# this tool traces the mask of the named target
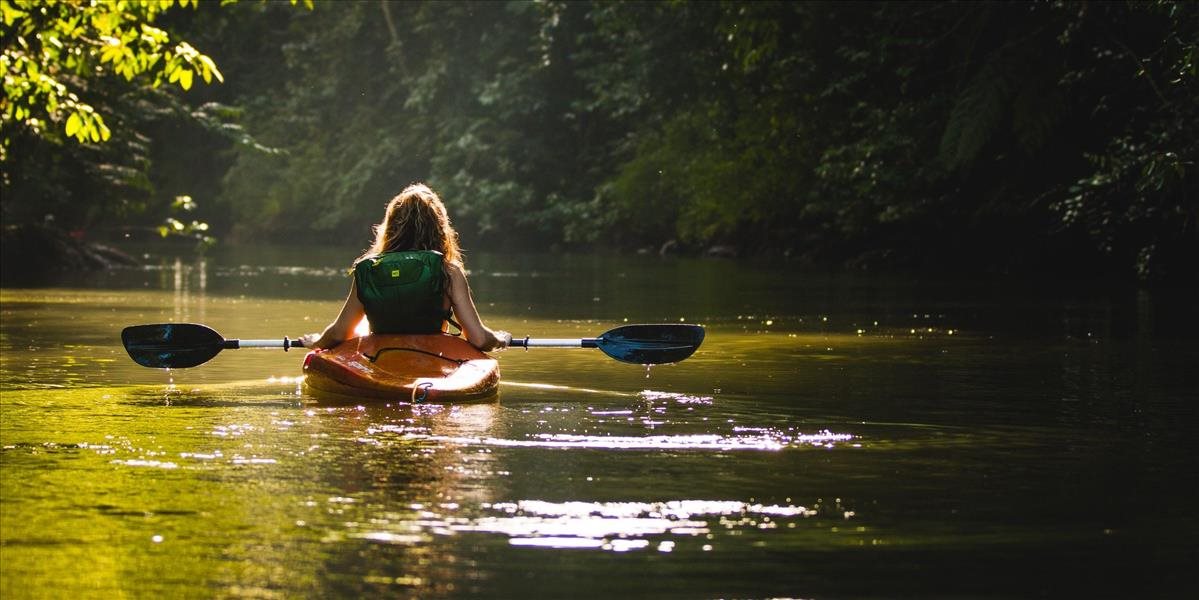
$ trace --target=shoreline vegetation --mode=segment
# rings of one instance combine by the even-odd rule
[[[1102,3],[898,3],[320,2],[76,6],[3,0],[8,75],[28,85],[5,90],[0,168],[6,270],[34,263],[38,252],[63,252],[51,265],[103,264],[44,229],[41,247],[14,242],[9,228],[51,225],[91,240],[122,228],[229,243],[366,240],[369,220],[397,190],[414,181],[426,181],[444,197],[464,240],[482,251],[589,251],[780,260],[793,264],[875,271],[899,270],[1029,277],[1062,275],[1170,285],[1199,279],[1199,4],[1186,2]],[[63,87],[42,89],[29,73],[50,76]],[[156,46],[121,33],[149,28]],[[108,23],[108,31],[80,32],[87,23]],[[78,20],[87,11],[107,11],[104,19]]]
[[[164,260],[208,258],[210,265],[213,255],[243,252],[245,248],[269,248],[272,253],[281,253],[289,245],[270,240],[211,241],[197,237],[175,236],[164,238],[154,235],[82,235],[43,225],[5,226],[0,234],[0,287],[12,288],[73,286],[91,279],[94,275],[128,269],[158,268]],[[1162,291],[1180,290],[1189,293],[1194,289],[1194,282],[1185,278],[1143,280],[1129,275],[1117,277],[1099,270],[1056,270],[1048,268],[1011,270],[956,269],[947,263],[916,265],[879,265],[851,262],[821,263],[798,257],[776,255],[750,256],[736,254],[732,248],[681,249],[673,241],[662,248],[645,247],[637,249],[615,248],[586,249],[554,247],[553,254],[584,256],[621,256],[640,261],[711,261],[752,262],[778,269],[788,277],[826,277],[833,275],[878,277],[939,285],[951,281],[973,286],[983,282],[999,285],[1088,294],[1120,294],[1137,290]],[[349,257],[366,246],[342,243],[336,245]],[[495,253],[485,249],[472,250],[467,255]],[[328,266],[341,266],[336,258]],[[525,249],[514,249],[519,253],[532,252]]]
[[[141,265],[139,260],[112,245],[86,241],[52,226],[44,225],[17,225],[4,227],[0,232],[0,281],[5,285],[34,285],[49,282],[72,272],[88,272]]]

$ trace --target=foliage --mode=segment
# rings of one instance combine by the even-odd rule
[[[4,67],[4,97],[0,107],[6,129],[18,123],[36,133],[42,132],[51,123],[59,125],[65,134],[81,143],[107,141],[111,136],[111,130],[100,112],[86,100],[88,82],[110,73],[129,81],[146,77],[155,88],[165,81],[189,90],[196,76],[207,82],[224,79],[214,62],[185,41],[173,41],[167,32],[153,25],[160,14],[173,6],[195,6],[199,0],[128,1],[0,0],[0,16],[5,27],[4,46],[0,59]]]
[[[0,186],[6,199],[2,211],[6,222],[44,222],[80,232],[105,221],[125,221],[140,214],[142,222],[162,221],[158,231],[179,232],[171,215],[173,195],[160,193],[152,166],[157,144],[154,135],[168,128],[167,122],[186,123],[249,146],[264,149],[231,121],[236,112],[214,101],[191,107],[178,95],[192,89],[194,81],[224,81],[213,59],[159,25],[170,20],[169,10],[175,7],[199,9],[199,0],[0,0],[3,39],[4,94],[0,101]],[[182,228],[187,234],[206,226],[201,220]]]
[[[210,126],[163,134],[205,154],[200,169],[194,156],[156,145],[148,184],[170,197],[199,194],[213,229],[237,239],[317,233],[363,244],[385,201],[408,182],[426,180],[443,194],[468,247],[711,248],[871,267],[891,265],[1134,273],[1146,278],[1193,275],[1199,250],[1196,202],[1196,65],[1199,60],[1199,4],[1183,2],[1103,3],[579,2],[319,2],[308,12],[269,2],[173,13],[168,22],[212,55],[229,82],[218,91],[192,91],[176,111],[209,106]],[[76,159],[58,156],[30,160],[68,171]],[[94,199],[99,214],[120,214],[119,207]],[[134,125],[144,112],[118,111]]]
[[[1163,274],[1183,277],[1195,274],[1199,232],[1199,83],[1199,10],[1193,4],[1154,3],[1139,10],[1105,6],[1113,15],[1098,15],[1080,9],[1070,36],[1095,36],[1106,43],[1092,47],[1094,61],[1071,65],[1065,76],[1073,93],[1087,99],[1105,126],[1102,137],[1083,152],[1086,165],[1078,177],[1054,190],[1050,207],[1065,226],[1084,230],[1105,255],[1114,256],[1120,264],[1131,264],[1142,278]],[[1099,76],[1124,83],[1123,87],[1092,87]],[[1176,23],[1185,27],[1164,27]]]

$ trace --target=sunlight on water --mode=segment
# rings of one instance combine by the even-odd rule
[[[132,467],[145,467],[167,469],[175,469],[179,466],[177,463],[169,461],[146,460],[138,459],[131,459],[127,460],[114,460],[110,463]]]
[[[537,390],[606,395],[621,396],[627,396],[632,395],[631,393],[613,390],[607,390],[577,387],[544,383],[532,383],[512,381],[505,379],[501,381],[501,386]]]
[[[722,451],[755,450],[776,451],[791,447],[808,446],[832,447],[835,443],[853,441],[855,435],[825,431],[809,434],[789,434],[765,428],[734,428],[736,435],[707,434],[628,436],[616,435],[534,434],[525,439],[439,435],[422,432],[420,428],[404,425],[383,424],[370,427],[366,432],[370,436],[385,433],[399,434],[405,439],[464,445],[476,445],[494,447],[559,448],[579,448],[625,450],[709,450]],[[630,411],[596,411],[592,415],[625,415]],[[378,440],[362,438],[374,443]]]
[[[492,438],[458,438],[454,437],[409,435],[409,437],[434,441],[461,444],[478,444],[488,446],[566,448],[623,449],[641,449],[645,450],[664,449],[729,450],[780,450],[786,445],[775,440],[756,438],[731,438],[713,435],[667,436],[588,436],[557,434],[541,434],[530,440],[516,440]]]
[[[672,401],[681,404],[711,405],[714,401],[713,397],[707,396],[693,395],[681,393],[645,390],[637,394],[642,398],[649,401],[663,400]]]
[[[685,521],[695,516],[722,516],[756,514],[776,516],[798,516],[809,517],[817,515],[818,511],[801,506],[749,504],[737,501],[682,500],[650,503],[640,502],[551,502],[528,500],[511,503],[495,503],[489,507],[511,514],[536,515],[547,517],[564,517],[579,518],[595,516],[606,518],[638,518],[647,516],[675,521]]]
[[[432,536],[470,533],[507,535],[509,545],[561,549],[599,549],[617,552],[651,549],[658,552],[671,552],[685,540],[694,539],[695,548],[710,550],[717,539],[726,536],[738,536],[748,531],[793,530],[802,521],[816,517],[843,522],[856,518],[857,514],[837,500],[830,504],[817,503],[810,507],[788,504],[765,504],[725,500],[698,500],[690,499],[659,502],[598,502],[580,501],[554,502],[535,500],[488,503],[481,505],[484,514],[474,517],[453,515],[460,507],[455,504],[443,504],[437,507],[413,506],[417,513],[411,517],[372,518],[370,524],[377,527],[362,531],[363,523],[347,523],[351,531],[343,536],[388,544],[412,545],[429,540]],[[325,542],[336,541],[343,535],[334,533],[325,538]]]
[[[591,436],[560,434],[537,434],[532,439],[520,440],[496,438],[475,438],[413,434],[405,434],[408,438],[450,443],[503,447],[585,448],[631,450],[661,450],[665,449],[688,450],[778,450],[804,444],[826,446],[834,442],[853,440],[853,435],[824,432],[815,434],[777,437],[748,435],[735,437],[705,434],[656,436]]]

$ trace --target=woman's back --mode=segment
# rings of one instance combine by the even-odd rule
[[[362,304],[373,333],[441,333],[450,315],[447,308],[446,283],[442,253],[430,250],[387,252],[360,260],[355,265],[354,274],[358,298]]]

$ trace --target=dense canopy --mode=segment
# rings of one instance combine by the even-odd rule
[[[26,3],[4,0],[3,215],[5,224],[47,221],[96,236],[135,224],[183,231],[200,228],[227,241],[311,235],[363,244],[384,203],[407,182],[427,181],[445,197],[468,248],[662,249],[763,255],[872,268],[896,266],[1124,274],[1166,279],[1193,275],[1199,253],[1196,159],[1199,154],[1199,4],[1184,2],[1112,3],[673,2],[316,2],[311,10],[280,2],[206,3],[127,17],[142,25],[124,45],[160,57],[130,72],[110,41],[93,55],[64,54],[42,68],[72,89],[70,97],[16,95],[12,82],[27,74],[38,38],[44,58],[55,44],[29,27],[62,31],[67,12],[43,11],[38,22],[12,12]],[[152,3],[91,3],[133,13]],[[103,119],[104,133],[87,118],[84,103]]]

